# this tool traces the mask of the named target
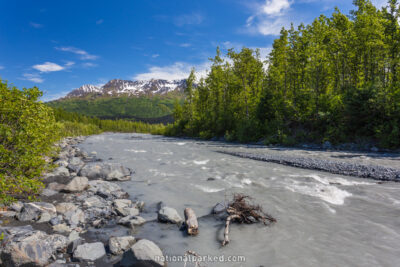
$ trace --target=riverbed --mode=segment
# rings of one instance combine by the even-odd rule
[[[205,266],[400,266],[400,183],[345,176],[281,165],[223,154],[218,151],[268,153],[264,148],[223,143],[171,138],[141,134],[114,134],[109,133],[89,137],[79,146],[88,152],[97,151],[97,157],[106,162],[121,163],[135,172],[131,181],[119,184],[129,193],[132,200],[143,200],[146,204],[142,215],[149,222],[135,229],[133,236],[149,239],[157,243],[167,256],[183,256],[188,249],[204,256],[219,256],[215,262],[207,262]],[[232,224],[230,235],[231,241],[226,247],[221,247],[224,223],[209,214],[216,203],[230,200],[235,192],[248,195],[267,212],[277,219],[277,223],[267,227],[261,224],[245,225]],[[156,219],[159,202],[176,209],[183,216],[184,207],[192,207],[199,218],[200,231],[197,237],[188,237],[175,225],[157,223]],[[399,161],[396,155],[380,158],[355,152],[348,157],[340,157],[343,153],[334,152],[292,151],[285,149],[274,149],[273,153],[295,155],[301,153],[307,156],[366,162],[384,166],[397,167]],[[167,266],[183,266],[183,262],[169,262]],[[226,262],[229,260],[237,260],[242,262]]]

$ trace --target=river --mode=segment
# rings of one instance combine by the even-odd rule
[[[97,157],[107,162],[119,162],[135,171],[131,181],[120,183],[133,200],[142,200],[146,203],[144,212],[140,215],[150,221],[144,225],[135,229],[133,233],[134,237],[150,239],[157,243],[167,256],[184,255],[185,251],[191,250],[200,255],[220,256],[216,262],[207,262],[205,266],[400,266],[400,183],[392,182],[380,183],[374,180],[338,175],[286,166],[227,155],[216,152],[221,150],[238,151],[247,151],[257,150],[244,145],[236,145],[217,142],[207,142],[185,139],[170,138],[141,134],[114,134],[109,133],[89,137],[81,146],[85,151],[97,151]],[[263,209],[276,218],[278,222],[269,227],[261,224],[244,225],[232,224],[230,237],[231,241],[226,247],[221,247],[224,223],[209,215],[212,208],[216,203],[231,199],[234,193],[241,193],[251,196],[255,203],[262,205]],[[200,231],[197,237],[187,237],[175,225],[156,223],[157,204],[161,201],[166,205],[176,209],[182,216],[185,207],[192,207],[199,218]],[[169,262],[167,266],[183,266],[183,262]],[[244,262],[227,262],[227,260],[244,260]],[[365,156],[359,154],[360,160],[365,161]],[[294,154],[286,150],[281,153]],[[388,161],[382,160],[384,166]],[[356,156],[350,159],[356,161]],[[380,160],[374,159],[375,164]],[[325,156],[330,152],[323,152]]]

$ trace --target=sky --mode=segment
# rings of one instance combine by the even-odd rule
[[[48,101],[64,96],[70,91],[84,84],[102,85],[112,79],[136,80],[140,79],[181,79],[187,77],[193,66],[200,77],[205,74],[210,65],[208,58],[215,56],[216,47],[220,46],[223,52],[230,48],[240,49],[244,46],[252,48],[259,48],[264,59],[269,53],[273,40],[278,37],[280,29],[291,24],[309,23],[321,14],[330,15],[336,5],[345,15],[353,8],[351,0],[168,0],[117,0],[111,1],[71,0],[67,1],[17,0],[0,0],[0,78],[19,88],[36,86],[44,92],[43,100]],[[385,4],[386,0],[373,0],[374,4],[380,7]]]

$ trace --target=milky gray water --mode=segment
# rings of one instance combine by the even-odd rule
[[[381,184],[374,180],[342,176],[230,156],[216,152],[218,150],[241,151],[254,149],[241,145],[229,145],[222,143],[170,138],[140,134],[104,134],[90,137],[81,145],[87,152],[96,151],[98,157],[107,162],[119,162],[135,171],[132,181],[119,184],[130,194],[131,198],[146,201],[146,210],[140,215],[151,221],[135,229],[134,236],[155,241],[166,255],[184,255],[185,251],[191,250],[201,255],[223,256],[245,256],[245,262],[208,262],[205,266],[400,266],[400,183],[389,182]],[[230,199],[234,193],[242,193],[252,196],[254,202],[262,205],[265,211],[277,218],[277,223],[267,227],[261,224],[245,225],[233,224],[231,228],[231,242],[225,247],[221,247],[220,242],[223,236],[224,223],[208,215],[215,203]],[[179,211],[183,218],[184,207],[192,207],[199,218],[200,232],[197,237],[187,237],[175,225],[161,224],[151,220],[156,218],[157,203],[161,201]],[[169,262],[167,266],[183,266],[182,262]],[[365,157],[360,156],[360,160],[365,161]]]

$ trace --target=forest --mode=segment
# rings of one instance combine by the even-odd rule
[[[282,28],[280,35],[273,43],[271,52],[266,59],[260,58],[260,51],[243,47],[240,52],[230,48],[225,56],[217,49],[208,74],[195,85],[196,78],[193,70],[188,79],[188,85],[185,92],[185,101],[182,105],[176,104],[174,111],[175,123],[167,129],[166,134],[178,136],[189,136],[205,138],[223,137],[227,140],[237,140],[243,142],[262,141],[267,144],[279,143],[289,145],[306,142],[319,143],[329,141],[334,144],[346,142],[372,143],[382,147],[395,148],[400,146],[400,75],[399,62],[400,44],[399,5],[397,0],[389,0],[386,8],[378,9],[368,0],[355,0],[353,10],[347,15],[336,8],[330,17],[321,15],[308,25],[301,24],[297,27]]]

